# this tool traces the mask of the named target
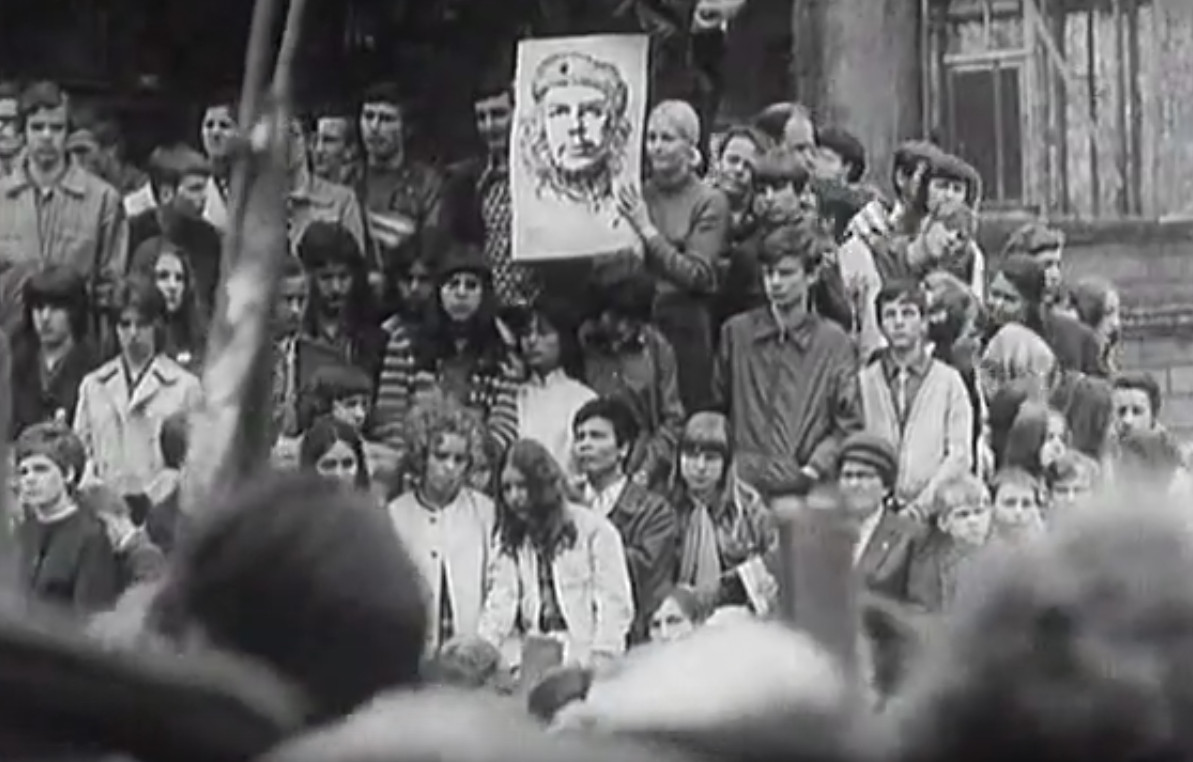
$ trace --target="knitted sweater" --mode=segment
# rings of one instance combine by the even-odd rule
[[[936,489],[948,480],[969,471],[972,466],[971,438],[974,413],[961,377],[955,369],[939,361],[933,360],[921,386],[910,406],[906,423],[901,429],[882,362],[872,362],[860,371],[860,389],[866,428],[886,438],[895,445],[899,456],[896,496],[907,503],[918,499],[927,508]]]

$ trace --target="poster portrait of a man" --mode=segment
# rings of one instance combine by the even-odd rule
[[[519,51],[516,141],[510,146],[515,225],[513,233],[515,258],[545,258],[596,253],[627,245],[633,238],[617,211],[616,188],[637,182],[641,164],[641,139],[646,97],[646,39],[633,36],[578,37],[524,41]]]

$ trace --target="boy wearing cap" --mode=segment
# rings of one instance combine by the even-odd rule
[[[16,444],[17,489],[19,502],[26,517],[17,530],[20,565],[19,575],[22,590],[34,598],[61,605],[80,612],[91,612],[102,609],[113,603],[118,593],[119,564],[103,524],[93,511],[82,509],[77,500],[77,490],[85,462],[84,448],[77,436],[63,423],[53,422],[34,425],[21,433]]]

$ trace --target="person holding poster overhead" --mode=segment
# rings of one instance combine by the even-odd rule
[[[676,350],[681,399],[689,412],[707,409],[711,403],[711,386],[713,349],[711,301],[717,290],[716,262],[725,244],[730,217],[728,200],[722,192],[704,183],[697,173],[703,160],[698,147],[702,128],[695,110],[684,101],[664,101],[653,109],[647,124],[646,152],[650,176],[641,193],[629,185],[619,189],[618,208],[642,242],[646,268],[658,281],[653,313],[654,321]]]

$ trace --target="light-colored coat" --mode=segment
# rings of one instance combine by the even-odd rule
[[[120,357],[108,362],[86,376],[81,383],[74,420],[74,427],[88,454],[91,474],[114,489],[126,493],[144,491],[165,466],[159,442],[162,423],[169,417],[180,412],[193,413],[200,406],[202,394],[199,380],[168,357],[157,355],[135,388],[130,391]]]
[[[871,363],[860,371],[860,388],[866,428],[890,441],[897,449],[899,459],[896,495],[905,502],[919,501],[929,508],[936,489],[948,480],[968,472],[973,466],[972,436],[974,411],[959,373],[951,367],[934,359],[910,408],[906,424],[901,431],[881,361]]]
[[[553,561],[554,586],[561,613],[568,630],[564,637],[564,662],[588,665],[594,655],[615,656],[625,651],[627,636],[635,615],[631,584],[622,542],[617,530],[610,521],[583,507],[568,504],[565,509],[576,530],[576,540],[573,546],[560,552]],[[508,664],[519,664],[523,637],[537,633],[542,603],[539,589],[537,555],[527,541],[519,550],[515,558],[502,553],[492,567],[490,589],[481,623],[481,636],[501,649]],[[530,631],[518,632],[515,626],[519,610]]]
[[[433,649],[438,647],[439,613],[442,593],[440,563],[445,564],[453,615],[453,632],[456,637],[477,636],[488,587],[489,567],[494,560],[496,512],[493,502],[487,496],[464,487],[453,502],[437,511],[427,510],[412,491],[404,494],[389,503],[388,512],[396,531],[420,572],[428,619],[428,645]]]

